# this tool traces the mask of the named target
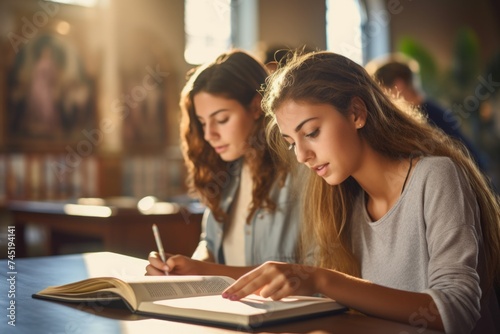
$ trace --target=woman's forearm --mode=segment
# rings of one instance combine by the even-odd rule
[[[366,280],[353,277],[336,271],[318,268],[316,273],[312,273],[315,277],[315,289],[320,293],[333,299],[346,306],[364,313],[368,315],[379,317],[409,324],[423,326],[439,330],[443,330],[443,323],[436,305],[430,295],[423,293],[412,292],[390,288],[375,284]]]
[[[203,264],[202,271],[204,275],[227,276],[232,278],[237,279],[248,272],[257,267],[255,266],[247,266],[243,267],[235,266],[229,266],[215,263],[211,262],[204,262]]]

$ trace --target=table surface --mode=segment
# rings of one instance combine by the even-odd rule
[[[105,307],[99,304],[85,303],[73,304],[34,299],[32,295],[48,286],[64,284],[91,277],[102,276],[143,275],[147,261],[145,260],[108,252],[91,253],[32,258],[14,259],[15,266],[13,270],[8,268],[7,259],[1,260],[0,283],[1,290],[0,308],[4,314],[0,323],[0,333],[109,333],[235,333],[240,331],[227,329],[145,317],[133,314],[127,308]],[[415,327],[407,325],[348,312],[346,313],[299,321],[292,321],[286,324],[265,327],[255,331],[259,333],[340,333],[438,333],[421,326]],[[12,301],[15,301],[15,328],[8,325],[10,311],[6,309]],[[9,290],[15,290],[15,297],[9,297]],[[12,275],[14,280],[7,281]],[[12,270],[16,274],[9,274]]]

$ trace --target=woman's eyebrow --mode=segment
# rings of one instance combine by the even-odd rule
[[[222,109],[220,109],[213,112],[207,117],[210,118],[216,115],[221,112],[227,111],[230,109],[224,108]],[[203,118],[197,115],[196,115],[199,120],[202,120]]]
[[[318,118],[319,117],[312,117],[303,121],[295,127],[294,132],[295,130],[295,133],[299,132],[304,125],[308,122],[312,120],[314,120]],[[290,137],[289,135],[282,133],[281,133],[283,137]]]

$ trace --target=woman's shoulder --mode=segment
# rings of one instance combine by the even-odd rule
[[[455,164],[451,158],[446,156],[425,156],[421,158],[420,157],[420,161],[421,165],[427,168],[434,168],[436,167],[449,168],[456,165]]]
[[[468,184],[465,172],[462,168],[449,157],[443,156],[427,156],[422,158],[421,158],[417,165],[416,173],[417,179],[419,179],[429,187],[432,183],[435,187],[444,188],[451,188],[462,187]]]
[[[417,165],[421,175],[426,176],[424,175],[430,176],[434,175],[439,176],[447,175],[451,172],[454,172],[458,170],[458,166],[451,158],[444,156],[425,156],[420,159]]]

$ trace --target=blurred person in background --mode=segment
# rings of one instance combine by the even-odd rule
[[[393,95],[401,98],[408,103],[420,109],[425,115],[430,123],[443,131],[466,146],[472,157],[483,172],[486,171],[486,159],[465,134],[460,129],[459,123],[453,114],[445,109],[435,101],[424,94],[421,88],[419,70],[419,65],[416,60],[410,58],[402,54],[395,53],[371,61],[365,67],[366,69],[380,85],[389,91]]]

